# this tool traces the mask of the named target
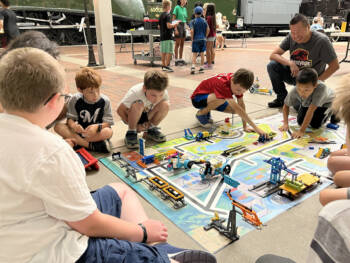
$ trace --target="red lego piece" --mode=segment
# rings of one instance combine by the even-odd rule
[[[98,160],[91,155],[85,148],[81,148],[77,150],[76,151],[76,152],[80,158],[82,162],[84,165],[85,169],[92,168],[96,170],[99,170]]]

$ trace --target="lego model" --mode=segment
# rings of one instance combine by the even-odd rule
[[[195,137],[195,140],[198,141],[208,140],[212,135],[211,133],[207,131],[202,131],[204,132],[198,132]]]
[[[194,137],[193,134],[189,128],[188,129],[184,129],[184,138],[188,139],[186,140],[192,140],[196,138]]]
[[[270,132],[267,137],[265,137],[262,135],[260,135],[258,139],[256,144],[259,143],[264,143],[270,141],[274,140],[272,139],[278,134],[274,132]]]
[[[191,169],[194,163],[199,163],[201,162],[196,162],[191,160],[185,159],[182,158],[183,154],[178,152],[176,153],[171,155],[166,158],[168,160],[167,169],[169,171],[173,171],[171,170],[182,168],[187,169]]]
[[[281,158],[277,157],[273,157],[268,160],[265,160],[263,161],[271,165],[270,179],[269,182],[275,185],[281,183],[281,171],[283,170],[291,174],[296,177],[297,173],[287,168],[284,161]]]
[[[223,165],[222,166],[222,162],[215,162],[205,161],[204,163],[205,167],[201,167],[199,171],[202,180],[204,180],[213,177],[217,175],[227,175],[230,173],[231,169],[230,165],[225,164]]]
[[[338,124],[328,123],[326,126],[327,128],[336,130],[340,127],[339,126]]]
[[[288,179],[288,177],[285,181],[284,184],[279,187],[280,189],[279,195],[288,197],[289,199],[293,200],[298,197],[300,193],[303,193],[311,190],[319,184],[321,183],[320,178],[320,176],[319,176],[314,173],[308,174],[310,173],[306,173],[298,176],[297,178],[293,177],[292,179]]]
[[[319,136],[321,137],[316,137],[316,138],[309,141],[309,143],[325,144],[336,144],[336,142],[334,141],[330,141],[328,138],[324,137]]]
[[[130,175],[133,179],[134,177],[135,182],[138,182],[143,181],[138,179],[136,174],[139,172],[136,168],[132,167],[126,160],[125,161],[121,155],[121,152],[115,152],[117,153],[112,153],[112,160],[116,162],[117,162],[120,167],[120,168],[125,169],[124,172],[126,173],[125,176],[127,179]]]
[[[330,149],[331,148],[319,148],[318,152],[313,156],[320,159],[323,159],[329,156],[331,152]]]
[[[184,194],[179,190],[172,185],[171,185],[167,182],[158,176],[153,176],[155,177],[148,178],[145,181],[149,186],[151,190],[155,190],[159,192],[163,200],[169,200],[173,203],[173,207],[176,209],[183,207],[186,205],[184,198]]]
[[[347,147],[347,145],[346,144],[342,144],[340,149],[346,149]]]
[[[81,148],[77,150],[76,151],[76,152],[81,160],[86,170],[92,169],[99,170],[98,160],[91,155],[85,148]]]
[[[237,146],[236,146],[232,148],[230,148],[222,152],[221,155],[225,157],[231,157],[238,154],[248,150],[246,146],[239,145]]]
[[[142,138],[139,138],[139,151],[140,155],[144,156],[145,142],[146,141]]]
[[[272,95],[272,91],[271,89],[261,88],[259,82],[258,78],[256,78],[256,80],[254,84],[249,88],[249,91],[252,93],[267,95],[273,96]]]

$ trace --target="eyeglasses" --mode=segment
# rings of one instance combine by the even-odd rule
[[[69,94],[60,94],[60,97],[64,97],[65,104],[66,103],[67,103],[71,97],[71,95]],[[45,105],[58,93],[56,93],[52,94],[45,102],[44,105]]]

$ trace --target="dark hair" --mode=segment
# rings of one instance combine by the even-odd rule
[[[312,83],[312,84],[314,87],[317,83],[318,79],[318,75],[316,70],[312,68],[306,68],[302,70],[298,73],[298,74],[296,78],[296,82],[301,84],[305,84]]]
[[[3,5],[5,5],[6,7],[10,6],[10,2],[7,0],[0,0],[1,3],[2,1]]]
[[[294,25],[300,22],[306,27],[309,26],[309,22],[307,18],[305,18],[307,17],[301,14],[297,14],[291,19],[290,24],[290,25]]]
[[[209,16],[211,16],[212,26],[214,29],[215,31],[216,29],[216,19],[215,4],[213,3],[209,3],[206,8],[206,19]]]
[[[244,68],[240,68],[234,73],[233,78],[233,82],[234,84],[238,84],[243,88],[248,89],[253,85],[254,79],[254,74],[253,72],[249,70]]]
[[[163,91],[167,88],[168,84],[168,75],[165,73],[161,71],[157,70],[149,70],[145,73],[144,78],[144,85],[147,90],[151,90],[150,89],[159,91]]]
[[[195,1],[194,8],[198,6],[203,7],[203,3],[201,1],[197,1],[196,3]]]
[[[59,54],[58,45],[54,42],[49,40],[42,32],[36,31],[26,31],[11,41],[6,50],[0,55],[0,59],[2,57],[10,51],[18,48],[27,47],[31,47],[40,49],[46,52],[56,59],[58,58]]]

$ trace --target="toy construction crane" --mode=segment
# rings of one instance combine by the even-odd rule
[[[291,174],[293,177],[294,179],[297,175],[297,173],[287,168],[284,161],[280,158],[273,157],[268,160],[265,160],[263,161],[271,165],[270,179],[270,183],[276,185],[281,183],[280,177],[281,179],[281,171],[283,170]]]

